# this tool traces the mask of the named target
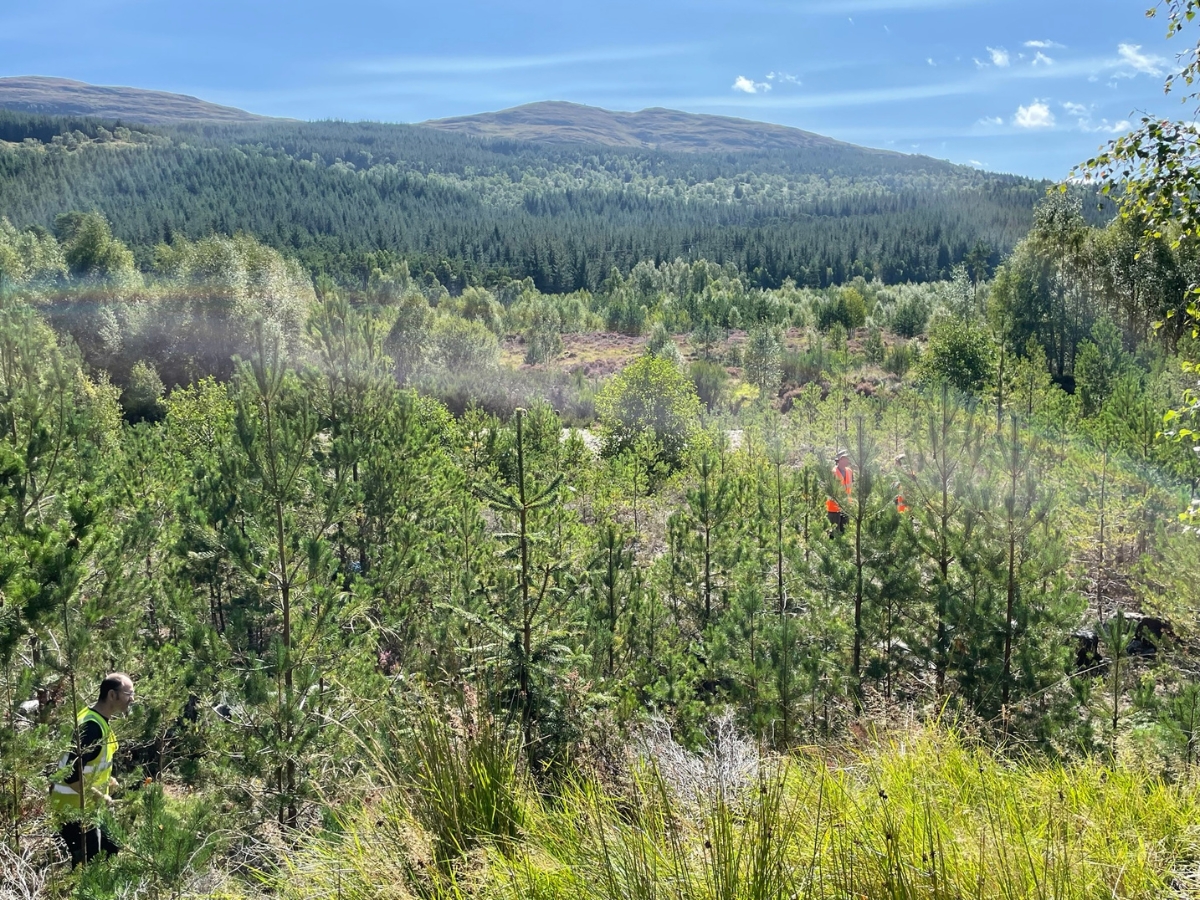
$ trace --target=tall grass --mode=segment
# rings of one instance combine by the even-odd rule
[[[501,816],[479,815],[468,829],[472,844],[450,842],[430,819],[420,792],[394,793],[363,809],[344,834],[303,848],[293,863],[304,878],[286,878],[280,886],[287,896],[329,896],[330,879],[312,877],[315,861],[336,859],[342,870],[353,870],[359,889],[341,896],[443,896],[583,898],[598,900],[839,900],[843,898],[1050,899],[1182,897],[1200,862],[1200,805],[1192,784],[1169,784],[1136,768],[1020,762],[939,731],[922,731],[851,751],[815,751],[760,759],[754,776],[738,782],[717,780],[685,796],[658,759],[635,760],[618,786],[582,779],[552,797],[538,796],[525,781],[514,780],[512,807]],[[451,863],[432,874],[396,860],[414,860],[438,845],[460,849]],[[470,791],[455,775],[439,782]]]

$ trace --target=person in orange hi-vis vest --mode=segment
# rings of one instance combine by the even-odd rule
[[[849,455],[847,451],[841,450],[837,452],[836,461],[833,471],[834,475],[844,488],[848,499],[851,494],[853,478],[853,473],[849,463]],[[844,512],[836,499],[829,497],[826,502],[827,516],[831,525],[840,533],[844,533],[845,527],[849,520],[849,516]]]
[[[901,492],[901,483],[897,481],[892,485],[896,491],[895,498],[895,504],[898,514],[903,515],[907,513],[909,509]],[[901,468],[906,457],[905,454],[900,454],[894,459],[898,469]]]

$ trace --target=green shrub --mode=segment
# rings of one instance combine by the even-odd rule
[[[162,401],[165,391],[164,385],[154,365],[143,360],[135,363],[131,369],[129,379],[121,398],[121,404],[127,419],[132,422],[149,421],[158,421],[165,415]]]
[[[872,365],[878,365],[883,363],[885,355],[885,346],[883,342],[881,330],[876,327],[872,327],[869,332],[863,346],[864,355],[866,362]]]
[[[848,288],[838,292],[835,297],[828,297],[814,302],[814,312],[818,329],[825,333],[835,324],[840,324],[848,331],[864,325],[866,320],[866,307],[862,296],[854,289]]]
[[[829,361],[827,355],[824,341],[818,337],[809,348],[798,351],[785,351],[782,356],[781,363],[784,384],[802,385],[818,380],[827,367]]]
[[[909,295],[899,299],[893,308],[889,323],[891,331],[903,337],[912,338],[920,334],[925,330],[930,311],[928,303],[924,297]]]
[[[667,326],[661,321],[656,323],[651,330],[646,347],[646,352],[651,355],[669,360],[679,366],[682,362],[682,356]]]
[[[719,364],[703,360],[698,360],[689,366],[689,374],[700,400],[710,412],[721,405],[724,398],[728,376],[724,368]]]
[[[763,399],[768,400],[777,395],[782,377],[781,360],[782,337],[777,328],[762,324],[750,330],[745,351],[745,375],[747,380],[758,388]]]
[[[633,447],[638,437],[645,433],[653,434],[662,448],[664,460],[673,465],[680,463],[689,438],[698,423],[700,402],[692,383],[672,361],[658,357],[646,355],[633,362],[607,383],[596,400],[597,411],[606,434],[606,451],[611,454]]]
[[[903,377],[918,359],[918,353],[910,343],[899,343],[887,350],[882,364],[885,371],[898,377]]]
[[[499,358],[499,344],[495,334],[479,321],[467,321],[455,315],[438,317],[433,327],[431,336],[438,362],[448,370],[460,372],[466,370],[482,370],[496,368]]]
[[[548,326],[544,323],[540,323],[525,333],[526,349],[525,362],[532,365],[544,363],[556,359],[563,351],[563,343],[560,335],[556,328]]]
[[[126,896],[131,886],[138,886],[137,894],[153,897],[179,897],[194,876],[205,871],[210,860],[225,842],[227,834],[216,811],[208,801],[194,798],[178,801],[167,799],[160,784],[156,783],[143,788],[125,806],[132,812],[133,822],[127,833],[116,823],[111,821],[107,829],[122,844],[122,852],[116,856],[98,860],[81,869],[74,896],[98,900]],[[6,896],[0,884],[0,897]]]
[[[947,382],[957,390],[965,394],[978,395],[992,379],[995,349],[991,338],[981,325],[956,318],[944,318],[931,329],[928,351],[921,361],[918,376],[923,383]]]
[[[444,404],[453,415],[462,416],[469,407],[475,406],[503,420],[511,418],[517,408],[530,408],[540,399],[550,403],[568,426],[587,426],[595,419],[595,389],[584,373],[569,374],[557,369],[514,369],[507,367],[497,367],[481,379],[477,372],[451,370],[439,368],[428,371],[415,381],[414,387]]]
[[[840,292],[838,301],[843,311],[843,323],[848,330],[861,327],[865,324],[867,315],[865,301],[861,294],[854,288],[845,288]]]
[[[715,354],[715,348],[726,339],[725,330],[715,323],[710,316],[705,315],[691,335],[691,342],[703,359],[711,360]]]

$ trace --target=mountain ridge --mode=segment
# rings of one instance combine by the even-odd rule
[[[254,114],[237,108],[219,105],[188,95],[133,87],[99,85],[51,76],[0,76],[0,109],[54,116],[83,116],[148,124],[166,124],[196,121],[243,123],[271,121],[271,117]]]
[[[840,147],[898,156],[903,154],[848,143],[797,128],[733,117],[691,113],[655,106],[635,112],[613,111],[567,101],[540,101],[498,111],[423,121],[420,126],[461,133],[483,138],[503,138],[544,143],[595,144],[609,146],[683,152],[752,152],[768,150],[810,150],[818,147],[828,149]]]
[[[522,141],[541,144],[584,145],[694,153],[837,150],[865,152],[883,158],[905,156],[901,153],[849,143],[797,128],[741,118],[692,113],[655,106],[637,111],[615,111],[568,101],[549,99],[500,110],[422,121],[415,126],[479,138]],[[239,124],[297,121],[261,115],[182,94],[136,87],[96,85],[61,77],[26,75],[0,78],[0,109],[52,116],[80,116],[156,125],[204,122]]]

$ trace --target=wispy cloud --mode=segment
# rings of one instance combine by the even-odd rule
[[[1123,43],[1118,45],[1118,51],[1123,62],[1138,72],[1154,76],[1160,76],[1165,73],[1163,67],[1167,62],[1164,58],[1151,54],[1141,52],[1141,45]]]
[[[766,75],[766,81],[777,84],[789,84],[799,86],[803,83],[797,76],[783,72],[771,72]]]
[[[998,116],[992,117],[984,117],[979,120],[977,124],[988,126],[999,126],[1004,124],[1003,118]]]
[[[1023,43],[1026,48],[1042,49],[1066,49],[1065,45],[1051,40],[1030,40]]]
[[[1105,118],[1095,122],[1084,119],[1079,120],[1078,126],[1081,131],[1092,133],[1100,133],[1116,135],[1129,131],[1132,127],[1131,123],[1127,120],[1122,120],[1115,122],[1111,122]]]
[[[433,74],[476,74],[516,70],[561,67],[591,63],[616,62],[681,55],[697,48],[693,45],[651,45],[628,47],[598,48],[552,54],[534,55],[451,57],[403,56],[354,62],[348,68],[352,73],[378,75]]]
[[[1055,116],[1045,102],[1036,100],[1027,106],[1019,106],[1012,123],[1019,128],[1031,129],[1049,128],[1055,126]]]
[[[771,90],[771,84],[766,82],[755,82],[739,74],[732,85],[733,90],[749,94],[756,94],[762,92],[767,92]]]
[[[1054,59],[1049,57],[1039,50],[1036,54],[1032,62],[1032,66],[1047,65],[1054,65]]]
[[[784,92],[756,96],[753,101],[756,107],[766,109],[814,109],[885,105],[898,102],[974,94],[979,90],[979,83],[970,80],[954,79],[931,84],[838,91],[826,93]],[[671,98],[670,103],[680,108],[735,108],[729,96],[679,95]]]
[[[1010,64],[1010,57],[1008,51],[1003,48],[998,48],[986,47],[990,55],[992,64],[998,67],[1008,67]]]
[[[932,67],[936,67],[936,63],[932,57],[928,57],[926,61],[928,65]]]
[[[1117,54],[1106,56],[1096,56],[1071,59],[1053,59],[1053,64],[1019,65],[1013,65],[1003,70],[1002,77],[1006,79],[1034,79],[1039,80],[1050,79],[1061,80],[1079,77],[1094,82],[1114,77],[1133,78],[1138,74],[1129,60]],[[1163,66],[1166,61],[1155,57],[1149,57],[1153,61]],[[979,63],[980,69],[992,69],[988,63]],[[994,69],[996,77],[1001,76],[1000,71]]]
[[[1096,121],[1092,118],[1094,107],[1070,101],[1061,103],[1063,110],[1076,119],[1076,123],[1079,130],[1092,133],[1119,134],[1129,130],[1132,126],[1129,121],[1123,119],[1111,123],[1106,117]]]

